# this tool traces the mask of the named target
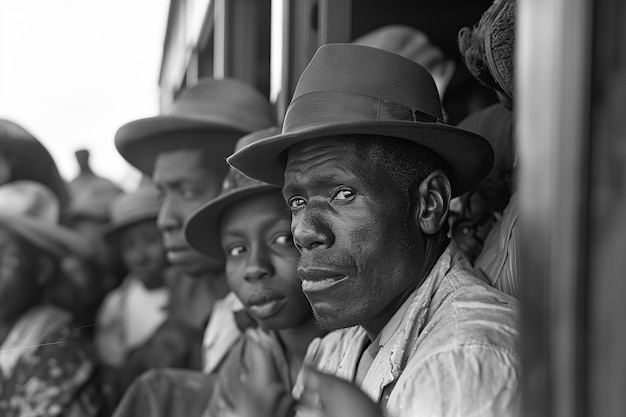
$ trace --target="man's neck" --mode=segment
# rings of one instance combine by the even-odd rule
[[[424,281],[449,244],[449,239],[443,233],[426,241],[424,253],[423,257],[424,261],[417,277],[413,284],[406,289],[386,306],[374,319],[361,325],[367,332],[370,341],[374,341],[389,322],[395,314],[411,295]]]

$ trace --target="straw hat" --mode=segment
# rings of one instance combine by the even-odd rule
[[[304,141],[340,135],[371,135],[409,140],[434,152],[449,164],[453,197],[475,187],[490,170],[493,162],[493,151],[488,142],[479,135],[445,124],[443,120],[441,104],[435,84],[428,71],[415,62],[399,55],[375,48],[351,44],[329,44],[320,47],[303,73],[297,85],[294,97],[287,110],[281,134],[248,145],[227,159],[230,164],[248,176],[277,185],[283,185],[284,168],[281,159],[289,147]]]
[[[260,93],[249,85],[234,79],[204,79],[194,86],[183,90],[178,98],[174,102],[170,113],[134,121],[121,126],[115,135],[115,144],[121,155],[130,163],[146,175],[151,176],[155,159],[161,152],[188,146],[189,141],[196,145],[209,147],[216,161],[225,159],[232,151],[238,138],[247,133],[275,125],[274,111],[267,99]]]
[[[86,258],[92,258],[93,250],[89,242],[76,233],[58,223],[60,210],[58,200],[50,190],[37,182],[29,181],[16,181],[0,186],[0,226],[6,228],[36,246],[58,258],[62,258],[71,254],[77,255]]]
[[[0,153],[5,157],[0,159],[7,159],[9,163],[8,172],[10,181],[25,180],[38,182],[49,188],[57,197],[62,208],[66,207],[70,198],[69,191],[59,172],[55,162],[49,152],[39,140],[23,127],[9,120],[0,119]],[[0,181],[1,185],[6,181]]]
[[[220,233],[220,219],[224,211],[235,203],[251,196],[270,191],[279,191],[279,187],[249,178],[232,168],[224,180],[220,195],[207,203],[196,211],[187,222],[185,229],[185,235],[191,246],[200,252],[210,257],[222,258],[224,256],[221,244]],[[273,127],[252,133],[241,138],[237,143],[235,151],[257,141],[280,133],[280,128]]]

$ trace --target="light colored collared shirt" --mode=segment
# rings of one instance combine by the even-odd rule
[[[129,351],[141,345],[149,339],[157,329],[167,318],[166,308],[169,298],[169,291],[164,287],[153,289],[147,289],[143,284],[140,279],[130,274],[120,286],[109,293],[104,300],[97,314],[96,321],[95,348],[101,361],[107,365],[117,367],[122,366]]]
[[[519,229],[518,225],[519,207],[519,196],[516,192],[511,197],[507,206],[504,211],[502,216],[493,227],[487,236],[482,250],[474,262],[475,269],[495,287],[508,294],[518,298],[519,292],[518,272],[519,268]]]
[[[212,310],[212,313],[204,334],[202,350],[203,350],[203,373],[209,374],[215,371],[242,334],[238,327],[234,317],[234,312],[243,308],[243,305],[234,293],[231,292],[222,299],[216,302]]]
[[[446,416],[515,416],[519,415],[520,397],[519,383],[520,362],[516,347],[518,339],[517,321],[518,317],[516,300],[490,286],[478,277],[452,242],[442,255],[424,282],[407,300],[391,319],[374,342],[379,344],[373,350],[377,353],[359,385],[370,398],[379,404],[385,415],[395,417]],[[326,338],[312,341],[304,361],[320,370],[355,383],[357,368],[364,348],[369,342],[367,334],[361,326],[331,332]],[[295,397],[299,398],[304,387],[300,376],[293,391]]]

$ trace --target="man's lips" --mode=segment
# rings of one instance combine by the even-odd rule
[[[325,269],[309,268],[298,268],[297,272],[302,281],[302,290],[306,293],[324,291],[346,278],[346,274],[339,272]]]

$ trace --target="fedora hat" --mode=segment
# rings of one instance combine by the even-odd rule
[[[146,220],[154,220],[156,223],[161,203],[159,193],[157,189],[152,183],[144,182],[134,192],[120,195],[112,202],[109,213],[110,223],[103,233],[105,238],[110,241],[116,238],[120,232],[133,225]]]
[[[151,176],[155,160],[159,153],[165,150],[179,149],[183,146],[187,146],[190,140],[194,145],[210,147],[213,153],[217,154],[215,160],[223,159],[231,153],[238,138],[247,133],[275,125],[273,107],[262,94],[252,87],[235,79],[203,79],[195,85],[182,91],[179,97],[175,100],[169,113],[133,121],[121,126],[116,133],[115,142],[117,149],[126,160],[144,174]]]
[[[441,103],[434,81],[428,72],[417,63],[394,53],[371,47],[351,44],[330,44],[320,47],[298,81],[294,95],[286,113],[281,134],[248,145],[228,158],[229,163],[247,175],[262,181],[278,185],[283,185],[284,166],[282,162],[288,148],[303,141],[341,135],[369,135],[405,139],[422,146],[437,154],[450,165],[450,179],[453,195],[458,195],[476,186],[490,170],[493,162],[493,151],[488,142],[479,135],[443,123]]]
[[[210,257],[222,258],[224,256],[221,244],[220,233],[220,219],[224,211],[235,203],[251,196],[270,191],[280,191],[279,187],[250,178],[231,168],[224,181],[220,195],[210,201],[200,208],[190,217],[185,226],[185,235],[191,246],[200,252]],[[237,142],[236,149],[237,150],[257,141],[280,133],[280,128],[273,127],[252,133],[243,137]]]
[[[52,191],[39,183],[31,181],[16,181],[0,186],[0,226],[6,228],[34,245],[58,258],[74,254],[86,259],[93,257],[93,249],[89,242],[73,231],[59,224],[59,203]]]
[[[451,80],[455,70],[455,64],[453,60],[446,57],[441,49],[434,45],[425,33],[409,26],[393,24],[381,27],[365,34],[353,41],[354,44],[374,47],[398,54],[414,61],[421,65],[428,70],[434,80],[439,92],[440,97],[443,97],[447,87]]]

